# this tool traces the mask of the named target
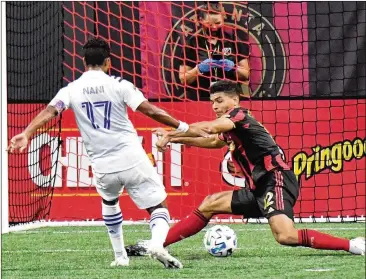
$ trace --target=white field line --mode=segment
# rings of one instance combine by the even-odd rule
[[[7,254],[21,254],[32,253],[30,254],[39,253],[39,254],[46,253],[82,253],[86,252],[109,253],[113,253],[113,249],[44,249],[42,250],[2,250],[2,253]],[[202,247],[198,247],[194,248],[179,248],[180,251],[204,251],[206,250]],[[234,250],[258,250],[258,247],[247,247],[245,248],[237,248]]]
[[[333,268],[316,268],[312,269],[304,269],[304,271],[315,272],[325,272],[334,271],[337,269]]]
[[[104,226],[104,222],[92,220],[80,221],[45,221],[43,220],[30,223],[17,225],[9,227],[9,232],[23,231],[28,230],[35,230],[46,227],[95,227]],[[342,223],[342,221],[347,222],[354,222],[356,218],[357,223],[365,223],[365,218],[363,215],[359,217],[347,217],[317,218],[311,218],[313,217],[299,219],[295,217],[295,223],[327,223]],[[268,223],[268,220],[264,218],[260,219],[235,219],[231,218],[227,219],[223,219],[215,218],[210,221],[210,224],[263,224]],[[124,225],[144,225],[148,224],[148,220],[147,219],[143,220],[136,221],[128,220],[124,220]],[[179,222],[179,220],[172,220],[169,222],[173,224]]]
[[[106,230],[78,230],[72,231],[74,230],[66,231],[58,231],[36,230],[31,230],[29,231],[17,231],[10,233],[13,234],[67,234],[74,233],[79,234],[100,233],[105,233],[108,231]],[[343,231],[364,230],[365,232],[366,228],[364,227],[338,227],[340,228],[334,227],[326,227],[322,228],[311,228],[313,229],[323,231]],[[255,231],[270,231],[270,228],[255,228],[251,229],[241,228],[237,229],[233,229],[238,232]],[[131,233],[150,232],[150,230],[148,229],[138,229],[132,230],[123,228],[123,232],[126,233]],[[205,231],[208,229],[204,229],[201,231]]]

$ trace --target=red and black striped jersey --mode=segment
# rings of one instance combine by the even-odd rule
[[[276,168],[289,169],[288,165],[283,161],[279,146],[276,143],[271,135],[262,124],[253,117],[248,109],[242,108],[232,108],[226,115],[222,116],[230,119],[234,123],[235,128],[227,132],[220,134],[219,138],[227,143],[231,152],[233,163],[241,170],[245,177],[247,184],[251,189],[255,189],[255,183],[266,173]]]

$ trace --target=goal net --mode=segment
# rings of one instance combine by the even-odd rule
[[[120,76],[134,83],[150,101],[163,108],[177,118],[189,123],[214,119],[206,88],[213,80],[231,79],[242,85],[243,93],[242,105],[251,109],[253,115],[267,128],[281,148],[284,156],[300,181],[301,189],[295,208],[295,215],[298,221],[351,221],[364,220],[365,210],[366,103],[365,98],[366,9],[364,2],[223,2],[219,7],[225,18],[225,27],[221,34],[223,43],[214,49],[210,45],[202,49],[200,43],[208,40],[198,20],[205,2],[85,2],[43,3],[13,2],[7,4],[8,139],[23,130],[27,124],[49,101],[59,88],[78,78],[83,73],[82,46],[89,37],[97,35],[107,40],[111,47],[112,75]],[[66,221],[101,220],[100,200],[93,185],[93,172],[72,112],[68,110],[42,130],[32,139],[26,154],[9,155],[9,223],[21,223],[39,220]],[[130,113],[130,117],[137,130],[144,148],[149,155],[166,188],[170,212],[173,219],[182,219],[198,206],[206,195],[245,186],[245,178],[228,170],[228,150],[207,150],[173,144],[167,153],[161,154],[155,147],[156,138],[150,131],[159,124],[138,113]],[[193,82],[181,81],[180,67],[194,67],[206,56],[232,59],[236,67],[250,68],[250,77],[243,77],[234,70],[220,68],[218,72],[196,77]],[[139,210],[124,192],[119,199],[125,220],[139,221],[148,217],[146,212]],[[222,216],[223,218],[241,218],[233,216]]]

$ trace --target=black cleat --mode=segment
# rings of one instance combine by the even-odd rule
[[[147,245],[146,241],[140,241],[142,242],[138,242],[137,244],[125,246],[125,247],[127,254],[128,257],[135,256],[146,256],[148,255],[147,250]]]

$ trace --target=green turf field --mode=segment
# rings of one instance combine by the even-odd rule
[[[354,278],[365,279],[365,257],[352,255],[345,252],[319,251],[306,248],[300,248],[282,247],[275,242],[267,225],[230,225],[236,232],[238,236],[238,248],[230,258],[215,258],[211,256],[204,250],[202,241],[204,232],[171,246],[170,251],[183,262],[184,270],[167,270],[158,262],[147,257],[132,257],[128,268],[110,268],[109,265],[113,257],[108,237],[103,227],[73,227],[47,228],[3,235],[2,246],[2,278],[79,278],[83,279],[96,278],[175,278],[207,278],[211,279],[258,278],[270,279],[275,278],[340,278],[345,279]],[[365,223],[351,224],[310,224],[297,226],[318,229],[339,236],[350,238],[358,236],[365,236]],[[150,234],[147,225],[124,226],[125,243],[129,244],[141,239],[147,239]]]

